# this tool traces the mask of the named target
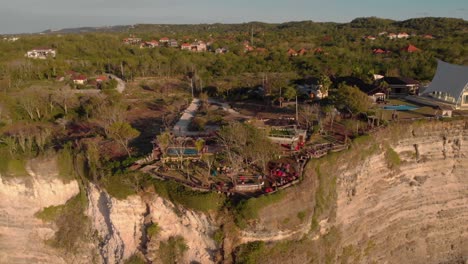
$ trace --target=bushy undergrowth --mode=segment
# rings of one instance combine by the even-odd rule
[[[206,212],[211,211],[216,211],[220,209],[223,205],[225,201],[225,197],[220,194],[212,192],[203,192],[191,190],[188,188],[173,181],[164,181],[154,180],[154,186],[156,191],[160,196],[185,207],[191,209],[198,211]]]
[[[235,253],[236,257],[235,259],[235,263],[244,264],[257,264],[265,253],[265,243],[261,241],[256,241],[249,243],[240,245]]]
[[[64,249],[73,252],[77,250],[76,246],[79,241],[84,239],[84,238],[88,232],[89,222],[88,217],[84,214],[87,204],[87,200],[86,196],[82,191],[79,194],[69,200],[63,205],[46,207],[41,211],[37,212],[34,216],[47,222],[52,222],[56,224],[57,230],[53,238],[52,238],[46,242],[55,247]]]
[[[75,175],[76,175],[74,166],[73,157],[73,153],[70,144],[66,144],[63,149],[59,150],[57,154],[57,162],[59,171],[59,175],[63,182],[67,183],[75,179]]]
[[[132,172],[128,173],[124,173],[112,175],[105,177],[101,180],[105,189],[107,190],[108,194],[115,198],[122,200],[127,198],[129,196],[137,193],[142,183],[147,180],[146,176],[140,173],[136,172]]]
[[[179,236],[175,236],[177,237],[171,237],[165,242],[161,242],[160,245],[159,250],[159,254],[158,254],[162,262],[162,263],[166,264],[181,263],[179,262],[183,255],[187,250],[188,248],[185,241],[183,237]]]
[[[12,156],[6,149],[2,148],[0,148],[0,172],[3,176],[12,177],[23,177],[28,175],[28,174],[25,168],[26,166],[26,159],[20,156]]]
[[[143,259],[137,255],[132,255],[130,258],[125,261],[125,264],[146,264],[147,262]]]
[[[385,153],[385,157],[388,168],[392,169],[396,169],[401,163],[401,161],[400,157],[396,151],[392,148],[389,146],[388,146]]]

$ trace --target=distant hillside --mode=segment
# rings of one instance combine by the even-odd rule
[[[465,30],[468,28],[468,21],[461,19],[454,18],[434,17],[425,17],[423,18],[415,18],[402,21],[394,22],[393,25],[399,27],[413,29],[419,31],[433,32],[434,34],[445,33],[448,31],[452,31]]]
[[[129,31],[127,30],[133,26],[125,25],[119,25],[117,26],[93,27],[88,27],[70,28],[66,28],[57,30],[53,30],[49,29],[41,32],[39,33],[46,34],[71,34],[76,33],[74,34],[84,33],[105,32],[122,32]]]
[[[47,30],[40,33],[46,34],[63,34],[78,33],[101,32],[118,32],[123,33],[127,32],[138,33],[160,33],[164,34],[205,33],[225,33],[242,31],[247,32],[253,29],[258,29],[274,31],[289,30],[320,30],[326,27],[333,28],[339,25],[342,28],[346,28],[384,30],[395,30],[402,29],[413,30],[421,32],[431,32],[434,34],[440,34],[447,31],[456,31],[468,28],[468,22],[462,19],[433,17],[415,18],[402,21],[397,21],[374,17],[362,17],[355,19],[348,23],[320,22],[306,21],[288,22],[277,24],[272,23],[254,22],[234,24],[150,24],[125,25],[102,27],[91,27],[69,28],[57,30]]]

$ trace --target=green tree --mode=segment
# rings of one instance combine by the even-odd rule
[[[354,114],[366,112],[371,105],[369,97],[363,92],[359,88],[350,86],[344,84],[340,84],[338,91],[335,98],[335,102],[338,107],[342,109],[346,109],[350,111]]]
[[[295,98],[297,94],[297,93],[296,89],[292,86],[287,86],[282,89],[282,97],[283,97],[288,101],[289,101]]]

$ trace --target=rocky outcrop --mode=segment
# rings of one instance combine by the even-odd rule
[[[88,200],[89,202],[87,214],[91,221],[93,230],[96,230],[99,238],[98,245],[100,254],[104,263],[120,263],[131,256],[137,251],[142,237],[143,215],[146,209],[145,205],[142,201],[139,196],[131,196],[124,200],[119,200],[111,197],[104,191],[99,190],[96,186],[90,185],[88,189]]]
[[[215,230],[209,218],[203,214],[198,213],[178,207],[154,194],[145,197],[147,201],[143,201],[141,197],[136,195],[130,196],[123,200],[119,200],[111,197],[105,192],[91,185],[88,192],[89,205],[87,214],[91,219],[93,229],[97,231],[99,239],[99,250],[104,263],[120,263],[142,249],[141,247],[144,243],[146,258],[154,261],[158,258],[154,253],[158,251],[159,243],[173,237],[182,236],[188,248],[184,256],[184,262],[190,262],[209,263],[213,262],[213,253],[217,248],[211,236]],[[161,229],[157,236],[148,242],[144,230],[146,222],[156,223]]]
[[[157,238],[149,243],[148,256],[150,260],[156,259],[155,250],[158,246],[158,241],[164,241],[172,237],[180,236],[184,238],[188,248],[185,254],[183,263],[214,263],[214,253],[218,249],[212,238],[215,228],[211,219],[204,214],[199,213],[179,207],[155,195],[148,204],[150,211],[150,216],[153,222],[158,224],[161,228]]]
[[[154,194],[145,195],[149,198],[145,202],[139,195],[133,195],[121,200],[111,197],[108,193],[92,184],[88,185],[86,189],[88,205],[85,213],[90,220],[90,229],[93,236],[87,238],[91,241],[81,241],[80,250],[73,256],[47,245],[46,241],[54,236],[57,229],[54,223],[45,223],[33,215],[49,206],[63,205],[71,198],[77,195],[81,191],[76,180],[66,183],[58,179],[58,171],[55,159],[33,160],[28,163],[27,169],[28,173],[22,177],[9,178],[0,174],[0,263],[45,263],[49,264],[62,263],[122,263],[131,256],[144,248],[143,253],[149,252],[147,258],[157,258],[150,253],[156,252],[160,241],[166,241],[169,237],[182,236],[188,247],[184,259],[184,263],[196,262],[205,263],[213,263],[213,253],[217,248],[211,237],[214,229],[210,219],[205,215],[178,207]],[[159,234],[148,243],[145,232],[145,221],[156,222],[161,229]],[[95,253],[99,255],[97,259]]]
[[[336,224],[341,230],[341,240],[342,257],[351,257],[361,263],[462,263],[468,260],[468,130],[463,123],[443,123],[439,122],[406,127],[400,131],[393,131],[390,147],[398,154],[399,165],[389,166],[389,161],[386,155],[385,136],[375,135],[381,150],[369,157],[359,165],[343,162],[339,172]]]
[[[65,183],[58,179],[57,174],[56,163],[54,159],[48,159],[46,160],[33,160],[28,163],[27,168],[28,173],[22,177],[10,178],[0,174],[0,263],[46,263],[50,264],[57,263],[66,263],[66,259],[61,253],[45,244],[44,241],[52,237],[55,231],[53,226],[43,222],[33,215],[45,207],[64,204],[67,200],[79,193],[79,188],[76,181]]]

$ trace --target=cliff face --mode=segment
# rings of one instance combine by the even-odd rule
[[[76,181],[65,184],[57,178],[57,172],[56,165],[54,160],[33,160],[28,163],[27,167],[28,175],[18,178],[10,178],[0,175],[0,263],[66,263],[64,257],[56,250],[47,246],[44,241],[52,237],[55,231],[52,225],[44,223],[33,215],[45,207],[64,204],[67,200],[79,193],[79,188]]]
[[[320,243],[320,237],[326,236],[329,228],[334,228],[338,234],[335,262],[354,263],[463,263],[468,260],[468,128],[462,123],[443,123],[439,122],[387,130],[375,135],[370,139],[375,149],[357,161],[352,159],[358,153],[366,151],[357,145],[348,152],[335,154],[330,170],[322,172],[322,177],[329,177],[328,172],[337,175],[335,213],[319,219],[320,233],[309,233],[311,220],[316,202],[323,204],[325,194],[320,182],[312,170],[307,172],[302,183],[285,191],[285,197],[280,201],[261,210],[259,219],[247,230],[240,232],[240,241],[247,242],[256,240],[273,241],[305,237],[301,241],[294,244],[289,255],[284,252],[268,263],[300,263],[309,262],[310,258],[321,251],[307,253],[313,243]],[[188,248],[182,262],[214,263],[213,255],[217,248],[212,238],[215,228],[212,220],[209,216],[182,208],[153,194],[147,193],[141,196],[134,195],[121,200],[110,197],[106,192],[92,185],[87,188],[88,205],[85,213],[90,220],[90,228],[93,234],[82,248],[95,249],[93,253],[80,252],[75,258],[65,257],[63,252],[49,246],[44,242],[55,234],[56,226],[38,219],[33,215],[47,206],[64,204],[67,200],[80,193],[76,180],[66,184],[57,179],[57,168],[54,160],[35,160],[28,163],[28,176],[17,178],[10,178],[0,175],[0,263],[120,263],[137,252],[143,252],[146,259],[158,264],[158,243],[167,241],[171,237],[183,236]],[[160,227],[159,233],[149,240],[144,229],[151,221]],[[328,188],[330,193],[335,190],[333,183]],[[317,164],[325,164],[325,160],[317,160]],[[302,258],[290,258],[301,254]]]
[[[211,254],[217,249],[212,237],[214,228],[207,216],[177,207],[170,202],[166,201],[154,194],[145,197],[145,201],[138,195],[129,196],[124,200],[120,200],[110,197],[106,192],[98,190],[95,186],[90,186],[88,194],[89,204],[87,214],[91,220],[93,229],[97,231],[99,239],[99,252],[104,263],[120,263],[139,251],[145,252],[145,259],[157,262],[158,258],[157,251],[159,247],[159,242],[165,241],[171,237],[183,237],[188,248],[184,256],[184,263],[198,262],[203,263],[210,263],[214,262]],[[161,230],[154,238],[148,239],[145,232],[145,224],[156,223]]]
[[[33,215],[49,206],[63,205],[71,198],[77,195],[80,190],[77,182],[64,183],[58,179],[58,171],[55,159],[47,160],[31,160],[26,167],[28,173],[22,177],[11,178],[0,175],[0,263],[122,263],[128,258],[140,250],[148,253],[145,257],[150,260],[157,260],[156,252],[160,241],[164,241],[173,236],[179,236],[183,237],[188,248],[184,256],[184,263],[196,262],[205,263],[214,262],[211,254],[216,250],[216,246],[211,237],[214,231],[210,218],[204,215],[177,207],[154,194],[147,195],[144,202],[140,196],[134,195],[122,200],[115,199],[93,185],[89,185],[87,191],[88,204],[85,213],[90,220],[91,235],[86,237],[87,241],[82,241],[77,252],[73,255],[67,255],[62,251],[47,245],[46,241],[54,236],[58,228],[52,223],[46,223]],[[145,233],[145,223],[156,222],[161,230],[157,236],[149,241]]]
[[[343,161],[338,180],[336,225],[340,227],[342,238],[341,244],[342,254],[357,260],[361,263],[368,263],[374,261],[378,263],[463,263],[468,260],[468,130],[463,123],[433,123],[406,128],[398,132],[391,145],[401,161],[389,169],[389,159],[382,144],[380,145],[381,151],[365,160],[362,164],[347,164]]]

